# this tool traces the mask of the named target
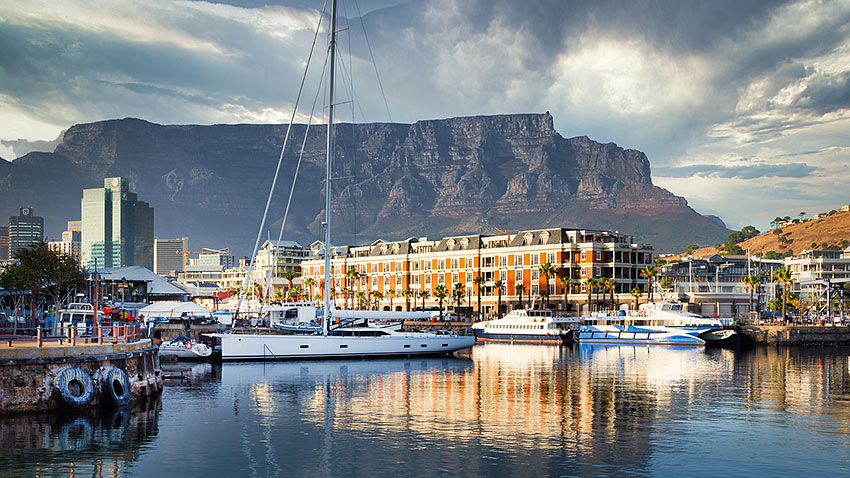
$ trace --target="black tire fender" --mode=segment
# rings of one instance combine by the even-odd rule
[[[126,373],[122,369],[112,366],[107,368],[102,372],[100,384],[101,399],[104,405],[120,407],[129,404],[131,392],[129,379]]]
[[[69,367],[60,371],[56,376],[53,382],[55,390],[62,405],[75,409],[85,409],[91,404],[94,398],[95,394],[94,382],[86,371],[80,368],[74,367]]]

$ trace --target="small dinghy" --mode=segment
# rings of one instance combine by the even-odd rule
[[[180,336],[175,338],[171,342],[160,344],[159,351],[160,357],[175,357],[179,359],[207,359],[212,353],[212,348],[205,344],[197,342],[187,337]]]

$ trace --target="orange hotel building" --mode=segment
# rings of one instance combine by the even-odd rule
[[[645,295],[648,282],[638,273],[653,261],[651,246],[635,244],[632,236],[608,231],[554,228],[522,231],[514,234],[453,236],[440,239],[414,238],[390,242],[379,240],[367,245],[332,247],[332,287],[337,292],[336,303],[338,308],[345,307],[345,301],[338,292],[345,287],[368,293],[376,289],[384,295],[380,308],[389,310],[390,303],[387,291],[396,290],[391,308],[404,311],[406,301],[401,291],[408,288],[416,293],[417,299],[411,299],[411,306],[421,307],[422,299],[418,297],[418,291],[427,290],[431,296],[426,301],[426,307],[438,305],[432,293],[437,285],[444,285],[449,294],[443,306],[452,306],[451,292],[455,284],[462,283],[467,293],[461,305],[477,307],[475,278],[481,274],[485,281],[482,287],[482,309],[485,314],[494,314],[499,294],[493,283],[503,281],[502,300],[503,312],[519,306],[519,299],[515,286],[524,283],[523,303],[527,306],[529,298],[536,299],[537,308],[543,306],[538,291],[548,286],[550,307],[564,309],[564,288],[558,278],[568,276],[573,280],[568,299],[568,309],[574,311],[588,301],[584,281],[588,278],[612,277],[616,280],[617,302],[630,303],[634,300],[628,293],[637,285]],[[312,276],[316,285],[316,294],[322,293],[324,282],[323,244],[319,240],[311,245],[312,257],[301,262],[302,280]],[[556,267],[557,275],[548,281],[538,270],[547,261]],[[361,274],[358,280],[347,278],[345,272],[353,267]]]

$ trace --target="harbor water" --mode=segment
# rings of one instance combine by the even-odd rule
[[[168,380],[161,398],[141,409],[78,415],[27,415],[0,419],[0,474],[5,477],[92,476],[270,477],[283,476],[760,476],[850,476],[850,348],[759,348],[741,352],[695,348],[631,346],[567,346],[480,344],[463,356],[407,359],[177,365],[192,368],[179,379]]]

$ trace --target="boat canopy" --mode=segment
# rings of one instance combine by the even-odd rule
[[[139,315],[147,319],[155,317],[211,317],[212,315],[209,310],[193,302],[184,302],[169,301],[165,302],[160,302],[152,304],[139,310]]]

